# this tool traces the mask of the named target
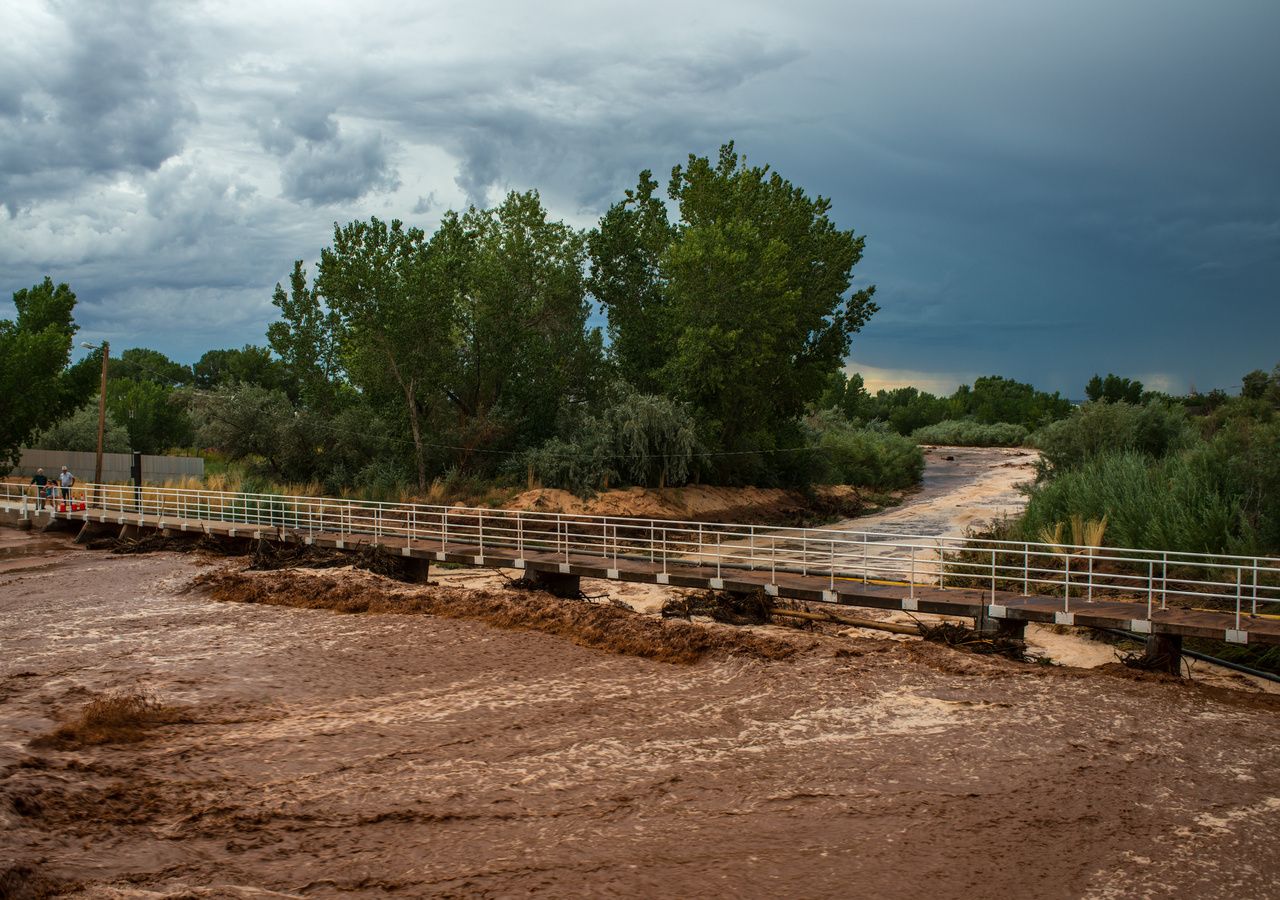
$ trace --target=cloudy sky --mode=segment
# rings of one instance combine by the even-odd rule
[[[508,189],[538,188],[554,214],[586,227],[646,167],[662,175],[689,153],[710,154],[725,140],[809,190],[832,198],[837,222],[869,238],[857,282],[877,284],[881,311],[855,341],[851,362],[874,385],[910,382],[939,391],[987,372],[1006,374],[1078,397],[1092,372],[1115,371],[1170,390],[1234,388],[1241,373],[1280,362],[1280,5],[1274,0],[1165,0],[793,2],[506,3],[142,2],[5,0],[0,15],[0,316],[12,315],[11,292],[48,274],[77,290],[82,339],[156,348],[189,362],[209,348],[263,342],[272,291],[296,258],[315,259],[337,223],[378,214],[433,229],[445,209],[497,200]]]

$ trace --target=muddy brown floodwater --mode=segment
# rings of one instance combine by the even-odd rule
[[[762,630],[801,649],[783,662],[727,654],[680,666],[582,648],[566,638],[425,615],[363,614],[222,602],[183,589],[202,567],[191,555],[111,556],[0,529],[9,548],[27,541],[34,555],[0,572],[0,888],[17,897],[57,891],[76,897],[621,896],[1115,897],[1119,896],[1274,897],[1280,872],[1280,767],[1276,697],[972,657],[915,641],[823,637],[772,628]],[[75,715],[92,695],[137,688],[185,711],[186,722],[158,726],[140,743],[57,750],[31,743]]]

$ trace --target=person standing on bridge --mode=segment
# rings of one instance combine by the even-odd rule
[[[38,468],[30,483],[36,486],[37,509],[41,511],[44,507],[44,501],[49,480],[45,474],[43,468]]]
[[[64,503],[70,503],[71,489],[76,481],[74,474],[69,471],[68,467],[64,465],[61,469],[58,479],[61,494],[61,498]]]

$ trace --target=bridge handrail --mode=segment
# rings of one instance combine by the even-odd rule
[[[817,527],[752,525],[691,520],[661,519],[565,512],[410,503],[253,492],[237,492],[161,486],[142,486],[143,495],[190,496],[220,498],[244,498],[273,503],[338,504],[351,508],[406,511],[516,518],[537,518],[554,517],[564,520],[617,524],[627,527],[654,526],[673,530],[680,526],[695,528],[745,529],[741,534],[770,535],[796,540],[809,536],[825,541],[861,544],[861,537],[893,539],[901,546],[914,545],[921,549],[938,549],[938,541],[964,548],[990,550],[993,546],[1019,550],[1026,548],[1039,555],[1060,555],[1063,550],[1075,555],[1090,551],[1097,560],[1110,559],[1132,561],[1127,557],[1103,557],[1097,553],[1101,550],[1124,554],[1150,554],[1180,559],[1212,560],[1215,567],[1233,567],[1235,560],[1245,568],[1261,563],[1280,566],[1280,557],[1092,545],[1023,541],[955,534],[925,535],[903,532],[836,529]],[[98,485],[80,482],[72,489],[84,497],[115,493],[132,499],[139,489],[128,485],[108,484]],[[2,482],[0,495],[13,499],[31,487],[23,483]],[[848,540],[855,535],[859,540]]]
[[[834,590],[835,579],[894,580],[914,593],[917,585],[990,588],[1029,594],[1033,585],[1062,596],[1064,613],[1070,613],[1071,601],[1099,597],[1147,600],[1148,619],[1157,602],[1164,609],[1170,597],[1225,601],[1235,608],[1237,629],[1243,614],[1257,614],[1259,604],[1280,603],[1280,558],[1020,541],[965,536],[752,525],[378,501],[177,487],[77,484],[71,492],[92,508],[142,514],[175,522],[183,519],[251,523],[304,531],[327,530],[345,534],[473,544],[515,548],[583,555],[615,560],[642,558],[663,566],[700,565],[731,569],[764,569],[784,573],[827,576]],[[33,499],[30,485],[3,481],[0,498],[29,507]],[[62,501],[57,490],[49,504]]]

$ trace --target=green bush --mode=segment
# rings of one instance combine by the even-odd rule
[[[946,420],[917,430],[912,435],[912,439],[918,443],[955,446],[1010,447],[1022,445],[1028,438],[1028,429],[1020,424],[1002,423],[987,424],[964,420]]]
[[[686,483],[693,473],[698,449],[696,425],[687,407],[668,398],[626,390],[598,416],[586,416],[573,428],[568,438],[556,437],[516,458],[512,474],[518,476],[528,470],[544,485],[566,489],[583,496],[621,483],[655,487],[674,486]]]
[[[923,454],[914,442],[886,428],[856,427],[832,410],[810,417],[808,422],[815,450],[811,478],[818,483],[847,484],[884,490],[903,489],[917,484],[922,476],[924,465]]]
[[[1211,441],[1159,459],[1132,451],[1107,451],[1033,488],[1021,524],[1021,539],[1038,540],[1042,531],[1078,515],[1090,520],[1107,516],[1106,544],[1113,546],[1149,548],[1206,553],[1266,554],[1280,552],[1280,424],[1240,420],[1229,425]]]
[[[1048,424],[1031,435],[1028,443],[1042,451],[1041,477],[1055,475],[1084,465],[1098,456],[1109,453],[1131,451],[1158,458],[1193,445],[1197,437],[1183,408],[1155,401],[1139,406],[1126,403],[1089,402],[1075,409],[1069,417]]]

